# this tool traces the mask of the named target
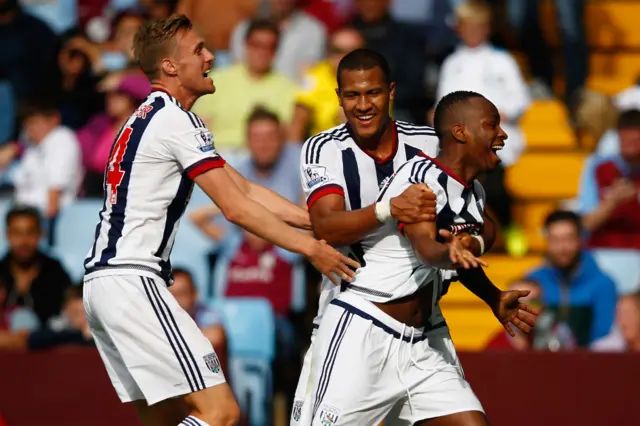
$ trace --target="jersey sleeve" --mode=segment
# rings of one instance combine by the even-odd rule
[[[482,209],[480,212],[484,211],[486,204],[486,194],[484,189],[481,183],[477,180],[476,179],[473,183],[474,187],[474,191],[477,199],[481,204]]]
[[[340,151],[331,140],[327,140],[325,134],[321,134],[308,139],[303,146],[300,159],[300,171],[301,181],[306,201],[309,208],[318,200],[324,196],[330,194],[338,194],[344,196],[344,185],[341,171],[340,170]]]
[[[217,152],[215,148],[212,134],[201,122],[199,118],[194,114],[190,113],[194,120],[199,125],[185,126],[180,126],[181,128],[165,137],[164,140],[168,150],[183,169],[190,179],[194,179],[199,175],[209,170],[225,166],[225,161]]]

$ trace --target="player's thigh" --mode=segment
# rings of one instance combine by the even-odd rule
[[[184,401],[180,398],[174,398],[165,400],[150,406],[144,400],[132,401],[142,426],[174,426],[179,425],[182,421],[189,413]]]
[[[398,390],[393,386],[388,386],[387,357],[389,345],[393,337],[375,326],[368,320],[333,304],[327,308],[313,345],[310,402],[312,425],[375,425],[382,420],[397,397]],[[396,383],[393,376],[392,383]]]
[[[415,424],[417,426],[489,426],[489,423],[484,413],[480,411],[466,411],[457,413],[420,421]]]
[[[135,380],[149,405],[171,398],[202,390],[225,382],[219,361],[209,341],[203,335],[193,320],[177,303],[162,281],[145,277],[133,276],[109,277],[108,282],[91,283],[92,288],[89,306],[91,313],[99,318],[103,327],[107,330],[131,375]]]
[[[240,415],[240,411],[238,405],[231,389],[227,383],[223,383],[183,396],[182,399],[188,408],[190,413],[212,425],[235,424]]]

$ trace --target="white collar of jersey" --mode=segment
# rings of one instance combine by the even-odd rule
[[[150,93],[149,97],[156,97],[161,96],[167,98],[172,102],[178,106],[183,109],[183,108],[179,101],[168,92],[166,90],[158,88],[153,88],[151,93]]]

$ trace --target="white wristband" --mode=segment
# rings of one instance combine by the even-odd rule
[[[480,248],[480,255],[483,255],[485,251],[485,244],[483,239],[482,236],[473,236],[473,238],[477,240],[479,242]]]
[[[391,200],[377,202],[374,209],[376,217],[380,223],[385,223],[392,219],[391,212]]]

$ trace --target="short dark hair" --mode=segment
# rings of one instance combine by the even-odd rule
[[[339,63],[336,75],[339,90],[341,87],[341,76],[343,71],[364,70],[369,70],[378,67],[382,72],[386,83],[391,84],[391,73],[389,63],[383,55],[374,50],[366,48],[361,48],[353,51],[344,56]]]
[[[636,109],[630,109],[621,112],[618,118],[617,127],[619,130],[623,129],[636,128],[640,128],[640,110]]]
[[[196,291],[196,285],[192,274],[188,269],[180,267],[176,267],[172,269],[172,273],[174,277],[180,274],[184,275],[188,278],[192,288],[192,290]]]
[[[251,36],[254,32],[263,30],[272,32],[279,41],[280,37],[280,30],[277,24],[273,21],[268,19],[257,18],[250,21],[247,28],[244,39],[248,41]]]
[[[581,217],[576,213],[572,211],[568,210],[555,210],[549,214],[546,218],[544,222],[544,229],[548,230],[550,226],[556,223],[561,222],[569,222],[573,223],[576,227],[579,234],[582,234],[583,229]]]
[[[36,221],[38,228],[42,227],[41,226],[41,216],[39,212],[36,208],[28,206],[15,206],[10,209],[5,218],[5,223],[7,228],[9,227],[12,220],[19,217],[27,217],[31,218]]]
[[[484,96],[476,92],[470,91],[454,91],[442,97],[436,107],[434,114],[434,127],[436,134],[440,139],[443,137],[446,130],[444,128],[446,124],[446,115],[452,112],[455,107],[468,101],[473,98],[484,98]]]
[[[256,121],[265,120],[271,121],[279,125],[280,121],[278,115],[272,111],[261,105],[257,105],[251,112],[247,119],[247,127]]]
[[[59,114],[59,109],[56,97],[50,94],[40,94],[37,96],[30,96],[22,100],[19,105],[18,113],[21,121],[36,115],[53,116]]]

